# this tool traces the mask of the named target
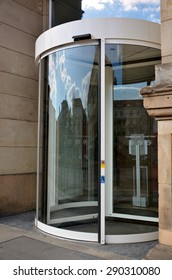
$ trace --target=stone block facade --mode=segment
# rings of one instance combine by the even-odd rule
[[[161,34],[162,52],[162,64],[172,62],[172,47],[171,49],[172,43],[172,5],[172,1],[170,0],[161,0]]]
[[[37,161],[37,133],[38,111],[38,68],[35,62],[35,42],[39,35],[40,35],[49,28],[49,12],[51,0],[0,0],[0,100],[1,98],[0,107],[0,216],[2,215],[26,211],[35,209],[36,201],[36,183]],[[75,11],[78,17],[82,17],[81,0],[66,1],[58,0],[52,2],[63,6],[63,22],[76,19],[76,15],[71,15],[71,11]]]
[[[158,123],[158,173],[159,195],[159,239],[160,243],[168,245],[172,245],[172,176],[172,47],[172,0],[161,0],[161,40],[162,60],[162,64],[156,66],[156,86],[152,87],[144,88],[141,92],[144,98],[144,105],[148,112],[151,116],[155,117]]]
[[[36,192],[36,162],[37,158],[36,154],[37,150],[37,123],[38,91],[38,70],[36,65],[34,56],[35,48],[35,41],[40,34],[48,28],[48,0],[1,0],[0,3],[0,92],[0,188],[0,215],[13,213],[31,210],[35,208]]]

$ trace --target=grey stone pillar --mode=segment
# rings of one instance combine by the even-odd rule
[[[146,108],[149,115],[155,117],[158,123],[158,173],[159,195],[159,242],[168,245],[172,245],[172,62],[167,64],[163,64],[156,67],[156,78],[157,86],[153,87],[146,87],[141,90],[141,93],[144,98],[144,107]]]

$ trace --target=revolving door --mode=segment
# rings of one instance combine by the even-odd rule
[[[94,22],[95,35],[79,40],[72,42],[73,37],[61,39],[65,41],[55,43],[53,38],[70,26],[74,26],[71,32],[78,32],[82,24],[82,32],[92,26],[91,21],[84,21],[65,24],[46,32],[46,35],[38,39],[37,53],[39,53],[39,112],[37,202],[37,210],[36,225],[42,230],[49,233],[67,238],[105,243],[137,242],[157,239],[158,205],[157,172],[157,128],[156,121],[148,115],[143,106],[143,100],[139,89],[153,84],[155,79],[155,65],[160,62],[160,50],[157,43],[132,40],[133,33],[129,31],[127,41],[124,37],[124,22],[118,19],[114,19],[109,23],[99,20]],[[95,37],[96,33],[104,23],[108,25],[112,33],[107,35],[105,31]],[[118,22],[119,28],[121,26],[121,39],[117,40],[112,27]],[[42,50],[42,40],[49,40],[49,46]],[[130,25],[135,27],[135,21],[130,21]],[[158,34],[159,26],[153,24]]]

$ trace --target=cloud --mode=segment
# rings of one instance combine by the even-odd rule
[[[82,0],[82,6],[83,10],[86,9],[90,9],[101,10],[105,9],[107,4],[111,4],[110,5],[114,3],[117,0]]]
[[[154,21],[155,22],[159,22],[160,20],[160,0],[82,0],[82,7],[85,12],[83,17],[86,18],[107,17],[126,17],[137,18]]]
[[[159,13],[160,11],[160,6],[158,7],[147,7],[142,9],[142,11],[148,13],[155,12]]]
[[[82,88],[81,93],[82,91],[82,96],[81,96],[83,107],[86,109],[87,108],[88,96],[90,84],[91,76],[91,72],[92,71],[88,72],[82,80]]]
[[[135,10],[136,11],[138,10],[138,6],[142,4],[143,5],[149,5],[149,6],[151,5],[156,7],[160,5],[160,0],[119,0],[121,4],[122,5],[124,10],[127,11]]]
[[[120,4],[124,10],[125,11],[129,11],[133,10],[137,11],[140,4],[145,5],[151,5],[156,6],[154,7],[160,6],[160,0],[82,0],[82,6],[83,10],[91,9],[98,10],[102,10],[108,7],[107,6],[107,5]]]
[[[56,76],[55,65],[54,61],[53,56],[49,56],[49,75],[48,80],[49,78],[50,93],[50,97],[52,100],[54,104],[54,98],[56,90]]]
[[[80,95],[80,89],[76,86],[75,82],[73,82],[68,90],[66,95],[66,99],[68,104],[69,109],[71,110],[71,114],[73,114],[73,101],[74,99],[79,97]]]

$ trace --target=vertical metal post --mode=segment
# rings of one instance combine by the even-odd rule
[[[137,200],[137,206],[140,206],[141,204],[141,200],[140,185],[140,146],[138,142],[139,142],[139,140],[136,144],[136,190],[137,194],[136,192]]]
[[[40,121],[41,103],[41,75],[42,69],[41,60],[40,60],[38,68],[38,83],[39,81],[38,90],[38,122],[37,139],[37,178],[36,195],[36,222],[38,221],[39,217],[39,189],[40,177],[39,179],[40,173],[40,125],[41,119]]]
[[[105,123],[106,129],[105,127],[106,132],[105,135],[106,135],[105,139],[106,143],[105,147],[106,149],[106,178],[106,187],[105,192],[106,200],[105,198],[106,204],[105,215],[110,216],[108,215],[112,215],[113,211],[113,71],[112,66],[106,66],[105,64]]]
[[[100,47],[101,51],[101,65],[100,69],[101,73],[101,104],[100,108],[101,114],[101,147],[100,151],[101,155],[100,159],[101,157],[100,185],[101,190],[100,191],[100,231],[99,236],[100,234],[100,239],[99,239],[101,244],[105,244],[105,180],[106,176],[105,171],[105,40],[103,39],[102,38]]]

